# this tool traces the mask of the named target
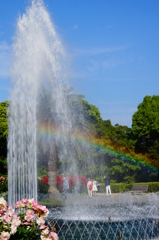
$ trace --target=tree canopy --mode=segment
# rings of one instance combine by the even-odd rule
[[[145,153],[149,153],[154,157],[159,159],[159,96],[145,96],[142,103],[139,104],[137,112],[135,112],[132,118],[132,130],[133,136],[136,141],[136,150]]]
[[[2,170],[0,170],[3,174],[6,170],[7,160],[7,143],[8,129],[7,112],[9,104],[8,101],[4,101],[6,102],[1,102],[0,105],[0,169]]]
[[[58,164],[57,162],[58,171],[66,169],[71,167],[73,163],[73,159],[76,159],[78,169],[80,174],[95,178],[100,181],[105,174],[110,174],[112,180],[115,182],[146,181],[157,181],[159,176],[157,169],[159,166],[159,96],[145,96],[142,103],[139,104],[138,109],[134,114],[132,118],[132,128],[131,128],[117,124],[113,126],[110,119],[106,120],[102,119],[98,108],[84,99],[84,96],[75,94],[72,93],[72,88],[68,89],[64,87],[65,98],[69,111],[69,115],[72,119],[73,129],[76,133],[84,133],[83,136],[88,136],[88,141],[88,145],[86,139],[84,142],[78,141],[78,137],[73,140],[66,141],[65,146],[67,150],[64,161],[58,157]],[[45,90],[42,86],[39,98],[37,115],[39,120],[50,126],[52,122],[55,128],[59,122],[56,117],[54,106],[54,101],[49,90]],[[7,137],[8,133],[7,110],[9,104],[6,100],[5,102],[0,103],[0,169],[1,173],[5,171],[5,167],[7,163]],[[37,156],[41,167],[46,167],[47,163],[47,142],[41,137]],[[155,168],[156,166],[156,171],[151,168],[147,168],[147,163]],[[62,145],[58,145],[57,152],[63,147]],[[138,163],[134,160],[135,158],[139,159]],[[107,151],[108,147],[110,147],[111,151]],[[90,144],[92,140],[94,144]]]

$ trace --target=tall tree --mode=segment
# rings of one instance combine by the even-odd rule
[[[0,105],[0,172],[2,173],[6,173],[7,159],[7,143],[8,129],[7,112],[9,104],[8,101],[4,101],[6,102],[1,102]]]
[[[55,139],[50,138],[51,132],[54,130],[50,129],[55,126],[55,114],[54,103],[52,99],[51,92],[43,87],[44,86],[41,86],[41,90],[39,96],[38,104],[37,117],[39,121],[39,124],[43,124],[45,127],[47,131],[47,140],[40,139],[39,143],[40,143],[43,150],[45,149],[46,150],[42,153],[39,148],[40,155],[39,153],[38,156],[43,160],[43,164],[47,165],[48,178],[48,182],[49,188],[48,190],[50,199],[58,200],[62,200],[59,192],[57,189],[57,148]],[[45,159],[45,163],[44,164],[44,159]]]
[[[154,154],[153,158],[154,157],[158,158],[159,157],[159,96],[157,95],[158,96],[153,95],[152,97],[150,96],[145,96],[142,103],[139,104],[137,112],[135,112],[132,118],[132,131],[133,135],[136,140],[136,149],[137,151],[141,151],[144,153],[148,152]]]

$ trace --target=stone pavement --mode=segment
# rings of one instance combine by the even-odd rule
[[[137,219],[153,218],[158,219],[159,217],[159,195],[154,193],[136,195],[129,193],[112,194],[111,196],[106,196],[106,194],[100,193],[95,197],[89,197],[88,195],[76,194],[68,194],[67,199],[62,206],[50,206],[49,210],[51,215],[49,216],[54,216],[55,220],[56,219],[85,220],[100,221],[111,221],[115,222],[120,221],[127,221]]]
[[[110,195],[107,196],[105,193],[98,193],[97,196],[95,196],[89,197],[88,195],[74,194],[68,194],[68,197],[66,201],[65,202],[66,205],[71,205],[69,204],[76,205],[100,205],[108,206],[115,205],[128,205],[139,204],[139,205],[148,203],[153,202],[155,202],[159,200],[159,195],[154,193],[144,194],[146,193],[134,195],[129,192],[127,193],[120,193],[118,194],[114,193]]]

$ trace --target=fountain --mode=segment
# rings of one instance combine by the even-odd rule
[[[16,33],[13,45],[13,62],[11,72],[12,89],[11,96],[11,103],[9,128],[8,147],[8,164],[9,186],[9,204],[15,205],[13,204],[24,196],[37,199],[37,139],[38,135],[37,130],[39,124],[45,124],[49,130],[52,123],[46,118],[46,114],[51,114],[51,111],[54,111],[54,125],[56,125],[62,115],[60,127],[58,135],[62,132],[65,126],[65,131],[69,130],[71,124],[68,124],[66,129],[66,121],[69,123],[67,109],[64,99],[63,90],[63,85],[65,81],[64,71],[62,71],[63,66],[62,62],[64,57],[64,51],[56,33],[53,25],[42,1],[37,1],[35,0],[22,17],[18,21]],[[48,161],[48,172],[49,176],[50,194],[54,193],[58,195],[58,191],[54,187],[56,180],[56,174],[52,174],[55,159],[53,159],[54,156],[51,151],[56,149],[55,142],[49,143],[49,138],[47,150],[51,152]],[[42,97],[46,97],[42,91],[42,85],[47,89],[51,89],[50,94],[50,99],[55,105],[46,112],[37,112],[40,100],[42,104],[47,104]],[[44,106],[40,106],[41,110],[45,108]],[[42,119],[42,115],[45,115]]]
[[[8,156],[8,200],[9,204],[14,206],[16,201],[23,198],[38,198],[37,189],[37,165],[41,162],[47,166],[49,190],[49,198],[55,200],[61,200],[61,196],[56,187],[57,169],[57,161],[67,162],[67,156],[71,160],[71,164],[67,166],[67,172],[78,174],[78,168],[74,160],[77,156],[76,149],[77,141],[76,141],[79,130],[79,124],[84,129],[84,119],[80,103],[69,94],[69,85],[67,81],[65,67],[65,51],[57,35],[53,24],[42,0],[33,0],[31,6],[28,7],[25,14],[18,19],[17,28],[13,45],[13,60],[11,74],[12,92],[11,90],[9,117]],[[50,222],[54,221],[53,225],[56,229],[61,239],[152,239],[157,238],[159,233],[158,220],[158,215],[159,211],[157,194],[150,194],[138,196],[133,196],[129,193],[121,195],[106,197],[87,198],[89,196],[74,195],[70,196],[63,207],[50,208]],[[87,147],[80,142],[80,148],[85,154],[87,160],[90,160],[89,151],[90,147]],[[74,107],[72,102],[76,102]]]

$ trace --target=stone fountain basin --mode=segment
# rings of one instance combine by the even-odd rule
[[[130,193],[124,193],[120,194],[112,194],[111,196],[107,196],[104,194],[98,194],[98,196],[90,198],[86,195],[75,194],[75,195],[70,194],[65,202],[64,206],[54,206],[48,205],[50,213],[48,219],[48,220],[56,230],[59,236],[60,240],[63,239],[80,239],[84,240],[103,239],[115,240],[142,239],[146,240],[153,239],[159,239],[159,208],[158,204],[159,198],[158,194],[147,194],[133,195]]]
[[[124,193],[120,194],[112,194],[111,196],[107,196],[104,194],[99,194],[95,197],[88,197],[87,195],[75,194],[69,194],[64,204],[60,206],[47,205],[50,212],[49,216],[49,220],[54,219],[72,220],[77,221],[75,220],[90,221],[105,221],[109,222],[118,221],[126,221],[138,219],[143,219],[148,218],[155,219],[159,219],[159,208],[158,204],[159,200],[159,195],[154,193],[136,195],[129,193]]]

